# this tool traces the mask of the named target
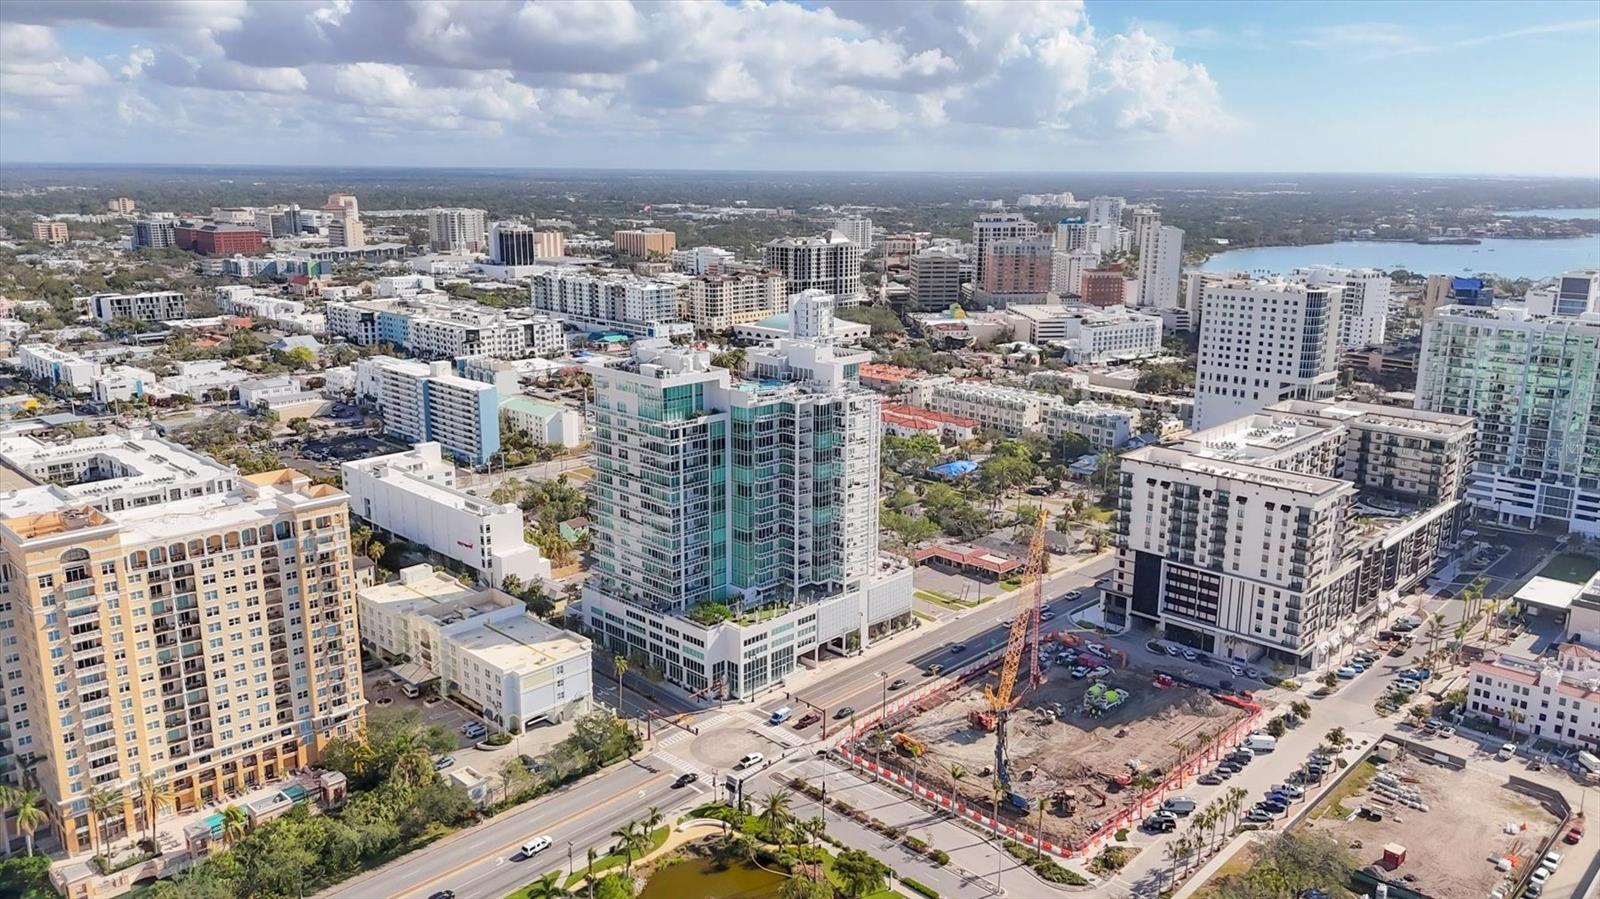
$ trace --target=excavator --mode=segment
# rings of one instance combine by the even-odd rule
[[[1013,789],[1008,767],[1007,748],[1007,725],[1010,714],[1026,688],[1044,682],[1039,663],[1040,619],[1047,562],[1045,539],[1048,523],[1047,512],[1040,508],[1031,539],[1025,575],[1032,576],[1031,588],[1018,594],[1017,613],[1012,620],[1002,661],[998,685],[985,687],[986,704],[993,719],[996,738],[995,775],[1012,808],[1024,812],[1030,809],[1029,801]],[[1022,691],[1017,688],[1024,655],[1030,660],[1029,680]]]

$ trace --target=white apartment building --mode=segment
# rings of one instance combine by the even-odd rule
[[[1127,204],[1126,198],[1110,196],[1101,196],[1090,199],[1088,207],[1087,222],[1093,226],[1120,226],[1123,214]]]
[[[1291,276],[1312,285],[1338,287],[1341,291],[1341,313],[1339,323],[1339,344],[1342,349],[1357,349],[1382,345],[1385,339],[1386,323],[1391,303],[1391,279],[1386,273],[1373,269],[1350,269],[1319,265],[1295,270]]]
[[[507,359],[565,354],[568,345],[562,323],[554,318],[526,310],[499,310],[450,300],[443,294],[418,294],[407,298],[327,302],[325,309],[327,333],[361,345],[388,343],[422,359],[434,359],[486,355]]]
[[[1465,519],[1461,473],[1471,456],[1474,428],[1471,419],[1360,404],[1289,401],[1188,436],[1176,446],[1147,447],[1122,456],[1117,567],[1104,604],[1109,620],[1159,626],[1168,638],[1218,655],[1315,667],[1326,663],[1355,640],[1359,631],[1398,607],[1400,596],[1425,579],[1445,560]]]
[[[1045,412],[1043,428],[1044,435],[1053,441],[1072,434],[1084,437],[1096,451],[1114,450],[1123,446],[1135,433],[1140,412],[1134,409],[1089,401],[1075,403],[1050,405]]]
[[[1523,303],[1532,314],[1576,317],[1587,313],[1600,315],[1600,269],[1586,269],[1566,272],[1556,277],[1552,286],[1531,289],[1526,292]]]
[[[807,654],[868,644],[879,631],[908,621],[911,610],[910,568],[878,553],[878,465],[881,397],[859,385],[857,373],[867,354],[838,352],[832,345],[790,337],[749,351],[744,378],[711,365],[711,354],[658,341],[641,341],[623,364],[589,364],[594,383],[595,477],[590,481],[595,560],[579,615],[605,649],[647,659],[672,683],[725,696],[749,697],[779,683]],[[737,614],[765,608],[760,620],[713,621],[700,614],[719,605]]]
[[[510,574],[529,584],[550,578],[551,565],[536,548],[525,542],[521,509],[513,504],[497,504],[454,488],[457,468],[444,459],[441,445],[423,441],[407,451],[343,463],[340,470],[353,513],[377,527],[426,546],[477,571],[483,582],[498,586]]]
[[[1600,315],[1591,313],[1578,316],[1537,315],[1520,306],[1486,307],[1451,305],[1436,309],[1432,320],[1425,322],[1415,401],[1417,409],[1472,416],[1478,420],[1480,437],[1467,496],[1479,510],[1510,526],[1535,527],[1547,521],[1563,523],[1569,531],[1600,537]]]
[[[670,258],[673,270],[697,276],[725,274],[736,266],[736,256],[732,252],[718,247],[707,246],[673,250]]]
[[[1600,745],[1600,668],[1591,649],[1573,644],[1560,645],[1556,658],[1530,660],[1496,654],[1471,664],[1466,710],[1492,718],[1503,727],[1512,727],[1512,712],[1517,713],[1516,732],[1594,753]]]
[[[356,394],[375,403],[383,420],[385,433],[416,443],[434,441],[460,463],[484,466],[500,448],[499,408],[501,399],[495,384],[456,376],[449,361],[426,363],[376,355],[353,363]]]
[[[1098,226],[1090,224],[1080,217],[1062,219],[1057,222],[1055,232],[1055,250],[1065,253],[1069,253],[1080,250],[1091,250],[1097,252],[1101,249],[1098,244]]]
[[[998,212],[980,214],[975,219],[972,228],[973,257],[976,262],[973,283],[983,283],[986,263],[985,258],[994,242],[1002,240],[1030,240],[1039,236],[1038,224],[1019,213]]]
[[[982,427],[999,431],[1008,436],[1017,437],[1027,432],[1043,433],[1046,414],[1053,407],[1065,403],[1060,396],[978,381],[947,381],[933,387],[925,407],[936,412],[976,420]]]
[[[1337,386],[1338,338],[1343,289],[1286,281],[1230,280],[1205,284],[1202,292],[1199,354],[1196,384],[1195,428],[1203,429],[1243,416],[1284,399],[1329,399]]]
[[[591,641],[581,635],[549,625],[533,616],[519,600],[500,591],[464,588],[457,579],[423,564],[401,570],[398,580],[366,587],[356,594],[363,643],[385,658],[410,660],[394,669],[417,687],[436,683],[440,691],[478,711],[482,717],[516,734],[542,723],[558,723],[589,712],[592,705]]]
[[[930,311],[947,309],[961,304],[962,269],[966,259],[958,252],[942,247],[925,249],[910,257],[911,289],[913,305],[919,310]]]
[[[1053,344],[1062,346],[1066,351],[1064,359],[1068,364],[1090,364],[1152,357],[1162,354],[1162,321],[1159,317],[1138,313],[1122,307],[1098,307],[1083,305],[1030,304],[1009,306],[1005,312],[1013,327],[1013,338],[1038,345]]]
[[[285,298],[254,293],[253,288],[245,285],[231,285],[218,288],[215,296],[219,313],[246,316],[271,323],[287,331],[314,335],[326,333],[326,320],[322,313],[308,313],[304,302]]]
[[[486,210],[456,207],[450,208],[438,207],[427,210],[430,248],[436,252],[484,253],[488,250],[488,225]]]
[[[692,333],[693,325],[679,319],[676,287],[671,283],[618,272],[597,273],[590,270],[559,268],[540,272],[531,279],[532,304],[535,309],[563,321],[570,328],[581,331],[622,333],[632,336],[668,336]]]
[[[830,231],[825,234],[811,237],[775,239],[764,246],[764,262],[767,269],[778,271],[786,278],[789,290],[792,294],[815,288],[836,297],[840,306],[855,306],[862,298],[861,273],[862,248],[837,231]]]
[[[863,254],[872,250],[874,246],[874,227],[871,219],[864,217],[845,217],[835,221],[832,228],[843,235],[860,249]]]
[[[15,364],[29,379],[49,385],[59,386],[75,394],[87,394],[93,390],[94,381],[100,370],[98,364],[79,355],[62,350],[47,344],[25,344],[18,348]]]
[[[153,291],[135,294],[105,293],[92,295],[87,298],[89,314],[102,321],[110,321],[116,319],[129,319],[141,321],[168,321],[187,317],[187,303],[184,294],[178,291]]]
[[[1158,309],[1177,308],[1180,297],[1180,279],[1183,254],[1184,230],[1175,227],[1162,225],[1158,218],[1150,222],[1136,223],[1135,231],[1139,241],[1138,284],[1138,301],[1141,306]],[[1139,230],[1138,224],[1143,224],[1143,231]]]
[[[1098,268],[1104,258],[1097,248],[1079,248],[1069,251],[1057,249],[1052,255],[1052,290],[1059,295],[1081,296],[1083,273]]]
[[[126,365],[104,367],[94,383],[93,395],[96,401],[105,404],[116,402],[131,402],[147,396],[153,399],[171,395],[171,391],[160,385],[156,375],[148,370]]]
[[[173,363],[177,370],[175,374],[161,380],[162,386],[175,393],[181,393],[197,401],[203,400],[215,391],[227,396],[240,384],[253,378],[248,372],[232,368],[226,360],[194,360]]]
[[[739,325],[762,320],[770,316],[783,313],[788,307],[787,281],[782,274],[776,272],[744,271],[698,276],[687,282],[682,289],[686,317],[697,331],[727,331]]]

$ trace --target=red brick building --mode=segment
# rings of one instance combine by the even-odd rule
[[[186,223],[177,225],[175,229],[175,243],[179,248],[209,256],[255,255],[261,252],[263,245],[262,233],[247,226],[214,223],[198,224]]]
[[[1085,271],[1081,277],[1081,294],[1086,303],[1097,306],[1104,307],[1125,305],[1125,279],[1122,267],[1119,262],[1102,268]]]

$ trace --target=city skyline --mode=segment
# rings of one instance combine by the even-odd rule
[[[1600,65],[1586,53],[1600,22],[1580,3],[1472,4],[1439,23],[1426,4],[1325,5],[1313,8],[1226,3],[872,4],[500,5],[219,2],[204,3],[6,3],[0,17],[0,161],[419,166],[876,171],[1319,171],[1600,175],[1600,120],[1590,115]],[[1565,120],[1560,141],[1525,141],[1520,136]],[[780,38],[797,33],[814,36],[803,53]],[[1462,122],[1481,122],[1471,140],[1458,140]],[[1361,129],[1323,127],[1359,116]],[[269,133],[291,133],[294,139],[262,142]]]

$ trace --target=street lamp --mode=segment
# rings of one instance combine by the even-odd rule
[[[887,708],[887,689],[889,673],[886,671],[881,671],[877,673],[881,680],[882,688],[882,702],[880,708],[880,713],[878,723],[879,728],[882,729],[886,726]]]
[[[573,846],[573,842],[569,840],[567,845],[569,860],[569,866],[568,879],[570,880],[574,873]]]

